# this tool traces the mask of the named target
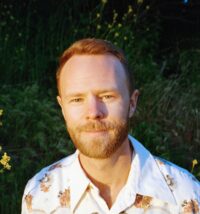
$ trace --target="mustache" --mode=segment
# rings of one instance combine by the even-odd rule
[[[109,122],[95,121],[97,122],[90,122],[77,127],[77,130],[80,131],[87,131],[85,132],[89,131],[87,132],[94,131],[104,131],[112,129],[116,128],[115,127],[115,125],[113,123]]]

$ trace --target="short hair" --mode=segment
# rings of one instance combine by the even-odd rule
[[[133,78],[130,71],[128,67],[128,63],[126,58],[125,55],[122,50],[115,46],[110,42],[105,40],[92,38],[85,38],[87,39],[83,39],[79,40],[72,44],[69,48],[64,51],[59,60],[59,64],[58,68],[56,72],[56,76],[58,91],[59,93],[59,84],[60,74],[62,69],[65,64],[72,56],[77,55],[107,55],[105,54],[111,55],[117,58],[121,63],[124,69],[127,80],[127,84],[130,95],[131,95],[134,89],[133,83],[132,82]]]

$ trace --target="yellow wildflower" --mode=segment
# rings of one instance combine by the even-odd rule
[[[195,165],[199,164],[198,163],[197,159],[194,159],[192,162],[192,167],[191,172],[193,172]]]
[[[100,30],[101,29],[101,25],[97,25],[97,29]]]
[[[192,162],[192,165],[193,167],[198,164],[197,158],[196,160],[195,158]]]
[[[5,169],[10,170],[11,168],[11,166],[8,162],[4,167]]]
[[[125,42],[127,39],[127,37],[125,35],[124,38]]]
[[[5,151],[4,154],[1,159],[0,162],[3,166],[5,169],[10,170],[11,168],[10,164],[8,163],[10,160],[10,155],[9,157]]]
[[[2,146],[0,146],[0,151],[2,151]]]
[[[118,27],[121,28],[122,26],[121,22],[120,24],[119,22]]]
[[[128,13],[132,13],[133,11],[133,9],[131,5],[128,5]]]
[[[10,155],[9,157],[5,151],[4,154],[4,156],[3,154],[1,161],[0,159],[1,164],[3,162],[9,162],[10,160]]]
[[[0,109],[0,115],[1,117],[3,113],[3,109]]]
[[[114,11],[113,20],[116,20],[117,16],[118,18],[118,14],[114,9],[113,13]]]
[[[143,2],[143,0],[137,0],[137,2],[138,4],[142,4]]]
[[[114,36],[117,37],[119,36],[119,33],[117,31]]]
[[[107,3],[107,0],[101,0],[102,3],[105,4]]]
[[[100,17],[100,13],[97,13],[96,16],[98,19]]]
[[[146,10],[149,10],[150,8],[150,6],[148,4],[146,7]]]

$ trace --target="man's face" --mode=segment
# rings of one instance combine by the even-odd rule
[[[68,60],[62,69],[60,76],[60,96],[58,96],[58,101],[62,109],[62,112],[67,125],[67,129],[73,142],[78,150],[84,155],[89,157],[102,159],[107,158],[114,153],[127,138],[128,130],[128,118],[131,117],[135,109],[137,100],[138,93],[136,90],[130,98],[127,83],[127,81],[124,69],[120,61],[116,57],[109,55],[75,55]]]

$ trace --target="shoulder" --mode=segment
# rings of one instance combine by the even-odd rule
[[[154,157],[157,164],[166,182],[173,194],[176,200],[180,202],[181,201],[186,201],[195,200],[199,205],[200,203],[200,182],[189,172],[185,169],[178,166],[168,161],[161,158],[155,157]]]
[[[45,213],[49,213],[53,210],[55,210],[64,204],[68,210],[67,204],[68,206],[70,180],[69,178],[73,168],[73,164],[77,158],[77,152],[76,154],[71,155],[44,168],[39,172],[35,176],[29,180],[25,188],[24,193],[22,200],[22,213],[33,213],[37,212]]]
[[[70,167],[71,165],[74,161],[76,157],[76,152],[75,154],[68,156],[46,167],[41,170],[34,176],[29,180],[26,186],[24,191],[24,195],[26,195],[33,191],[35,192],[38,189],[45,192],[46,191],[48,191],[48,189],[59,177],[62,173],[62,177],[66,177],[66,181],[70,173]]]

